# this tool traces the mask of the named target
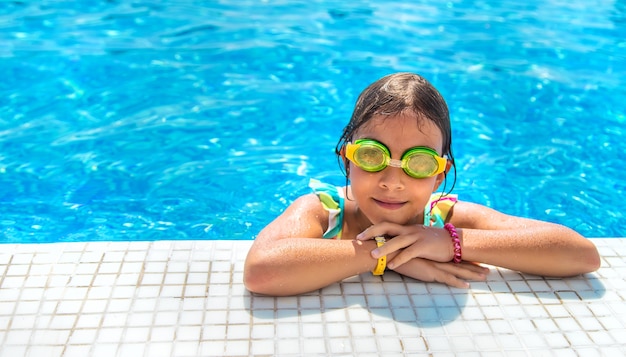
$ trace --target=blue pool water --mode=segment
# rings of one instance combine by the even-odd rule
[[[442,92],[450,107],[453,124],[453,143],[459,169],[455,192],[465,199],[484,204],[508,213],[562,223],[589,237],[626,236],[623,168],[626,155],[626,2],[622,0],[589,2],[585,1],[370,1],[182,1],[146,2],[124,0],[116,1],[0,2],[0,242],[190,239],[250,239],[296,197],[307,191],[308,178],[314,177],[339,184],[344,182],[332,150],[350,115],[356,96],[367,84],[393,71],[411,71],[421,73]]]

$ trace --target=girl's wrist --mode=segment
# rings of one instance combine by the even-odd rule
[[[451,261],[455,263],[460,263],[462,260],[462,250],[461,239],[458,231],[454,225],[450,223],[445,223],[444,228],[449,234],[452,241],[452,249],[453,247],[452,259]]]

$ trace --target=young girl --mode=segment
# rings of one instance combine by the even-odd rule
[[[292,295],[312,291],[364,272],[382,275],[386,269],[426,282],[438,282],[461,288],[469,287],[467,280],[484,280],[489,270],[477,264],[483,263],[537,275],[563,277],[595,271],[600,266],[600,258],[594,244],[572,230],[560,225],[507,215],[484,206],[458,200],[455,195],[445,192],[435,193],[447,179],[451,168],[455,169],[451,146],[451,129],[447,105],[438,91],[421,76],[409,73],[398,73],[381,78],[364,90],[358,98],[354,112],[339,141],[336,151],[343,161],[350,185],[338,188],[311,179],[312,193],[298,198],[278,217],[259,233],[246,258],[244,270],[244,283],[251,292],[272,295]]]

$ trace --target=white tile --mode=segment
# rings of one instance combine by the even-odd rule
[[[95,275],[93,281],[91,285],[94,286],[106,287],[110,287],[114,285],[117,277],[117,274],[97,274],[99,275]],[[65,285],[66,283],[62,284]]]
[[[371,308],[369,309],[370,315],[370,317],[372,321],[388,321],[393,319],[393,313],[391,308]]]
[[[377,339],[378,347],[378,352],[385,355],[389,356],[395,353],[399,353],[403,352],[403,346],[400,340],[388,338],[384,339]],[[374,353],[375,351],[371,349],[370,353]]]
[[[374,329],[373,331],[373,326],[369,323],[352,322],[350,325],[350,332],[353,337],[369,336],[375,333]]]
[[[278,309],[275,313],[277,319],[283,324],[295,323],[299,322],[299,311],[296,309]]]
[[[474,335],[473,337],[476,349],[483,352],[495,350],[499,350],[500,348],[498,344],[498,340],[495,336],[491,335],[484,335],[478,334],[480,335]]]
[[[63,352],[64,347],[62,346],[52,346],[54,345],[45,346],[31,345],[28,349],[28,355],[31,356],[42,356],[46,355],[55,356],[60,356]]]
[[[5,313],[9,314],[13,312],[18,315],[30,314],[34,314],[38,313],[39,308],[42,302],[36,301],[18,301],[17,303],[13,302],[7,302],[0,305],[3,308],[0,310],[3,314]]]
[[[72,329],[76,321],[77,317],[76,315],[55,315],[52,319],[48,328],[53,330],[58,329],[68,329],[66,330]]]
[[[203,285],[185,285],[183,294],[186,298],[195,297],[205,297],[207,294],[207,287]]]
[[[300,349],[300,341],[297,339],[279,338],[276,342],[276,351],[277,355],[298,355],[303,353]]]
[[[153,357],[168,357],[172,355],[172,342],[152,342],[147,345],[145,355]]]
[[[18,300],[19,299],[20,289],[16,288],[0,288],[0,302],[5,301],[9,301],[13,302]]]
[[[140,342],[144,342],[149,339],[150,331],[150,327],[128,327],[124,330],[123,337],[123,341],[133,343]]]
[[[160,342],[167,341],[173,341],[175,337],[176,333],[176,326],[153,326],[150,332],[150,341]]]
[[[229,324],[249,324],[251,319],[250,316],[249,312],[246,310],[230,310],[228,314],[228,320]]]
[[[167,297],[162,297],[157,300],[158,306],[158,310],[163,311],[179,311],[180,309],[181,303],[181,299],[177,298]]]
[[[565,332],[564,335],[568,342],[573,346],[587,346],[594,345],[594,343],[587,332],[579,330],[580,331],[577,331]]]
[[[275,355],[275,344],[273,340],[251,340],[250,343],[250,354],[257,356],[271,356]]]
[[[250,337],[250,327],[248,324],[242,325],[237,325],[229,324],[227,331],[226,339],[229,340],[245,340],[247,341]]]
[[[203,327],[201,339],[204,340],[223,340],[226,335],[227,331],[227,325],[223,324],[216,324],[212,325],[208,325]]]
[[[371,317],[369,312],[360,308],[350,308],[346,310],[348,316],[348,320],[351,322],[361,322],[370,321]]]
[[[130,299],[110,299],[108,303],[107,310],[109,312],[122,312],[126,313],[130,311],[131,310],[131,306],[133,301]]]
[[[570,346],[570,343],[563,334],[564,333],[556,332],[551,332],[544,334],[544,336],[543,336],[547,342],[548,345],[552,348],[566,348]]]
[[[522,333],[521,335],[520,333],[520,338],[523,342],[525,346],[526,346],[530,349],[538,349],[540,348],[545,349],[549,348],[542,334],[526,334]]]
[[[555,318],[554,320],[558,326],[561,331],[573,331],[578,330],[580,329],[580,325],[578,323],[575,318]]]
[[[301,346],[302,351],[306,352],[307,355],[322,354],[327,352],[324,338],[315,338],[312,336],[307,336],[302,342],[302,348]]]
[[[330,355],[372,355],[435,354],[439,356],[458,354],[473,356],[479,349],[482,356],[544,354],[556,356],[622,354],[626,351],[618,345],[625,333],[626,293],[616,287],[624,287],[625,260],[613,245],[626,240],[600,240],[617,259],[611,262],[619,268],[604,267],[597,273],[566,279],[547,279],[493,268],[487,282],[473,282],[470,290],[452,289],[441,284],[422,283],[394,274],[386,274],[383,279],[364,274],[299,297],[274,298],[250,295],[241,284],[244,256],[251,242],[190,241],[186,242],[102,242],[85,244],[17,245],[12,255],[0,255],[0,271],[8,288],[0,288],[0,357],[16,351],[18,355],[37,352],[44,346],[63,347],[66,353],[74,351],[83,355],[122,355],[126,352],[148,355],[184,356],[205,354],[246,355],[303,354],[307,349]],[[1,265],[4,256],[7,261],[17,253],[14,266]],[[28,345],[32,340],[48,344]]]
[[[477,348],[474,341],[475,336],[467,335],[460,335],[452,337],[451,340],[452,346],[454,350],[465,354],[471,351],[476,351]]]
[[[551,317],[556,318],[563,318],[570,317],[570,314],[564,306],[560,305],[543,305],[543,307],[548,313]]]
[[[33,334],[33,330],[10,330],[6,332],[5,339],[3,345],[3,349],[5,345],[24,345],[28,344],[30,339]]]
[[[177,323],[178,319],[178,312],[172,311],[162,311],[155,313],[155,315],[153,325],[156,326],[167,326],[172,325]]]
[[[30,268],[30,264],[29,262],[23,263],[16,263],[14,258],[12,262],[6,269],[5,272],[5,276],[18,276],[22,277],[28,274]]]
[[[390,336],[398,336],[399,332],[397,328],[396,329],[396,324],[392,321],[386,320],[388,321],[376,321],[372,322],[372,330],[375,335],[379,337]]]
[[[197,311],[184,311],[184,310],[179,313],[178,318],[178,324],[183,325],[201,325],[204,317],[202,313]]]
[[[281,323],[276,326],[276,339],[294,339],[300,336],[300,329],[298,324],[292,323]]]
[[[251,327],[251,334],[250,338],[254,340],[265,340],[273,338],[276,334],[276,326],[273,324],[253,324]]]
[[[334,322],[336,323],[326,323],[325,326],[327,332],[327,336],[334,337],[346,337],[350,335],[349,325],[344,323],[338,323]]]
[[[82,300],[65,300],[58,303],[56,313],[59,314],[76,314],[81,311],[82,305]],[[84,296],[86,292],[80,292],[74,291],[68,295],[73,297]]]
[[[595,344],[602,345],[610,345],[616,343],[615,339],[609,334],[604,331],[589,331],[588,334],[590,338]],[[620,336],[619,341],[620,341],[624,338]]]
[[[160,292],[159,296],[164,297],[179,297],[183,295],[183,291],[184,287],[183,285],[170,285],[166,286],[163,286]]]
[[[15,316],[11,321],[11,329],[17,330],[18,329],[34,329],[36,326],[36,319],[37,319],[36,315],[21,315],[19,316]],[[0,340],[1,342],[2,340],[3,335],[2,337],[1,335]]]
[[[89,293],[89,288],[86,286],[69,286],[69,283],[68,285],[63,293],[63,299],[66,300],[82,300],[86,298],[88,291]]]
[[[427,340],[429,350],[434,352],[441,351],[446,351],[450,350],[451,342],[448,337],[444,336],[429,336]]]
[[[96,341],[96,345],[105,345],[110,343],[113,344],[119,344],[122,340],[124,329],[121,327],[104,327],[99,330],[98,336]]]
[[[68,343],[71,345],[90,345],[95,342],[97,333],[97,329],[85,329],[82,328],[78,329],[74,329],[71,333]]]
[[[349,354],[353,353],[354,349],[352,347],[352,340],[346,337],[343,338],[339,337],[331,336],[327,341],[331,355],[336,355]]]
[[[91,345],[80,344],[78,345],[70,344],[66,346],[62,354],[60,355],[69,356],[88,356],[90,355]],[[0,356],[4,356],[1,354],[0,352]],[[14,355],[18,357],[18,354]],[[44,354],[45,355],[48,353]]]
[[[353,348],[355,353],[362,356],[365,353],[370,353],[378,351],[378,347],[376,343],[376,339],[370,337],[365,339],[363,336],[353,336]]]
[[[120,345],[118,352],[119,356],[141,356],[144,354],[145,348],[145,343],[125,343],[127,344]]]
[[[175,340],[182,341],[200,341],[202,334],[202,326],[180,326],[176,329],[175,333],[176,339],[173,335],[174,326],[168,326],[166,327],[156,327],[152,329],[151,339],[155,341],[171,341]]]
[[[179,357],[198,356],[199,343],[196,341],[189,341],[187,342],[176,342],[173,346],[171,357]]]
[[[487,305],[489,306],[483,306],[482,309],[485,318],[490,319],[502,319],[506,316],[505,315],[502,309],[498,306],[491,306]]]
[[[22,276],[5,276],[0,283],[0,288],[3,289],[18,289],[22,287],[25,283],[26,277]]]

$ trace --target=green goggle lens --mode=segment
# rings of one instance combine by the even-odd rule
[[[447,160],[439,156],[433,149],[426,147],[415,147],[408,150],[403,154],[401,160],[393,160],[387,147],[383,144],[377,141],[370,139],[360,139],[346,145],[346,158],[362,169],[368,172],[380,172],[388,166],[392,166],[402,168],[406,174],[414,178],[423,178],[435,176],[445,170]]]

